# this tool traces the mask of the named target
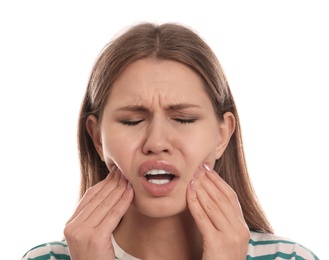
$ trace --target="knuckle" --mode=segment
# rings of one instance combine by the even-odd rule
[[[109,211],[108,216],[109,214],[110,218],[115,218],[113,219],[121,217],[121,211],[119,209],[113,208]]]
[[[94,188],[95,187],[89,187],[85,192],[84,197],[91,196],[93,196],[98,193],[97,192]]]
[[[125,178],[123,177],[122,176],[118,183],[116,188],[121,190],[121,189],[125,190],[127,187],[127,182]]]
[[[237,201],[238,199],[238,195],[237,197],[236,191],[235,193],[232,189],[232,193],[231,191],[229,195],[228,194],[228,199],[231,201]]]
[[[210,201],[205,204],[205,209],[210,212],[214,212],[218,211],[218,207],[217,206],[214,202]]]
[[[198,200],[196,196],[193,196],[189,198],[189,202],[194,203],[198,203]]]
[[[83,231],[80,229],[75,227],[75,225],[69,224],[65,226],[64,230],[63,234],[64,232],[65,239],[72,241],[80,241],[82,239],[83,235]]]
[[[106,200],[105,202],[104,200],[100,202],[97,207],[101,209],[107,208],[109,205],[110,204],[106,203]]]
[[[131,196],[129,192],[126,192],[122,195],[121,200],[123,201],[127,201],[131,200],[132,197]]]
[[[65,237],[66,237],[70,235],[71,231],[69,227],[71,225],[66,225],[63,232]]]
[[[250,232],[248,227],[246,227],[242,230],[241,235],[244,241],[249,241],[250,239]]]
[[[222,203],[226,203],[227,201],[227,199],[221,194],[216,194],[215,198],[217,202]]]
[[[187,202],[193,204],[191,203],[195,204],[193,203],[198,202],[198,200],[196,194],[193,194],[189,192],[187,194]]]
[[[91,202],[98,203],[102,201],[103,201],[104,197],[99,193],[97,193],[92,197]]]
[[[125,190],[127,185],[125,182],[119,182],[116,188],[116,189],[121,190]]]

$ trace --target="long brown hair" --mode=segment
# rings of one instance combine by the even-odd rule
[[[91,113],[100,119],[113,82],[126,66],[137,60],[152,56],[153,58],[178,61],[192,68],[204,81],[205,88],[210,98],[219,121],[223,118],[224,113],[229,111],[234,114],[236,122],[236,128],[222,157],[216,161],[214,169],[233,188],[237,195],[241,205],[245,219],[250,229],[260,231],[272,233],[272,229],[258,201],[249,178],[243,147],[238,112],[227,81],[217,57],[203,39],[191,29],[181,25],[170,23],[159,25],[148,23],[142,23],[131,27],[104,47],[93,67],[81,108],[78,129],[78,143],[81,171],[81,178],[80,197],[82,197],[86,190],[105,178],[109,171],[99,156],[86,129],[86,119]]]

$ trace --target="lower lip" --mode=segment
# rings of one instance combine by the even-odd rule
[[[141,181],[144,188],[147,192],[153,196],[158,197],[164,196],[167,195],[174,189],[178,182],[178,177],[173,178],[171,181],[165,184],[158,184],[150,183],[145,177],[141,177]]]

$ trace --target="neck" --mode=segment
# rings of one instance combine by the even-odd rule
[[[187,210],[180,214],[175,216],[164,218],[150,218],[139,213],[131,206],[114,233],[115,238],[119,246],[126,252],[138,258],[147,260],[148,259],[190,259],[201,259],[202,251],[202,239],[197,227],[189,211]]]

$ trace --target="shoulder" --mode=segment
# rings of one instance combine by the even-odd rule
[[[249,243],[247,259],[249,260],[256,259],[262,260],[263,259],[297,259],[301,260],[305,259],[310,260],[318,260],[319,258],[311,251],[305,247],[291,240],[271,234],[265,233],[255,232],[251,232],[251,235]]]
[[[22,260],[45,259],[53,259],[70,260],[70,256],[67,244],[64,240],[62,241],[57,241],[45,243],[37,246],[31,249],[23,256]]]

